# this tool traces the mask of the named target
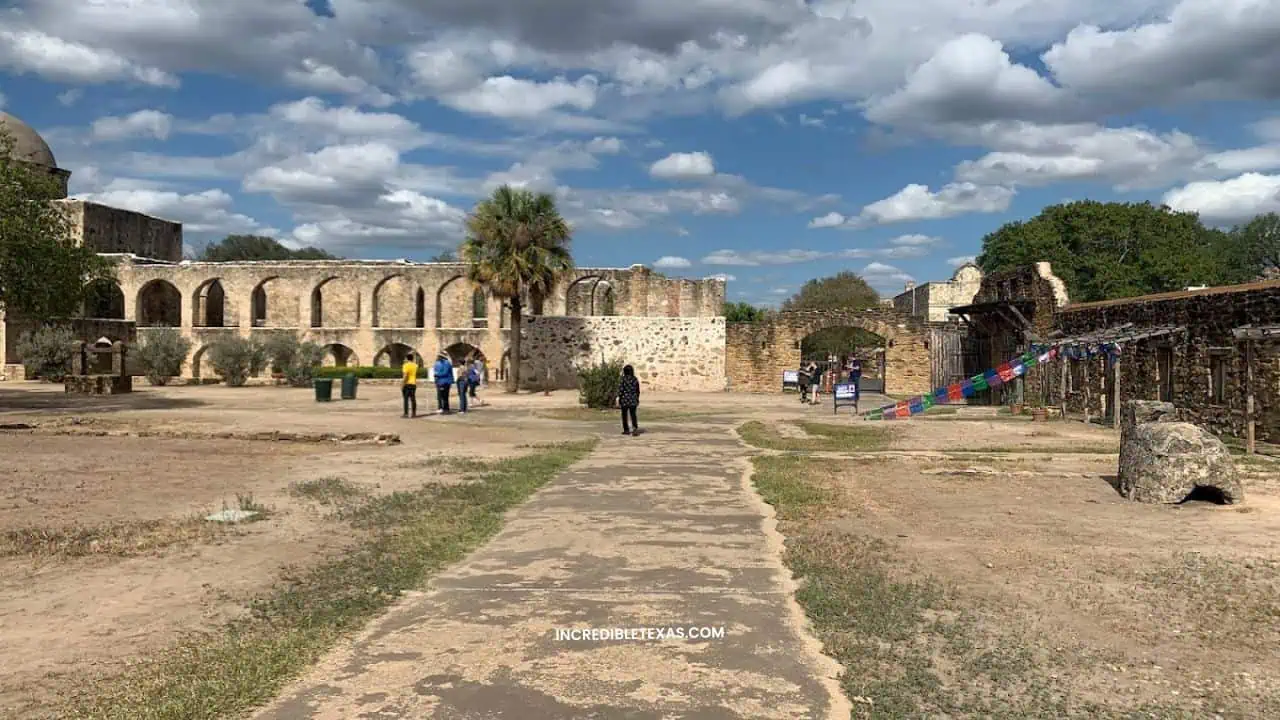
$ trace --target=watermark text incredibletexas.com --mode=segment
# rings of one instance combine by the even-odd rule
[[[554,633],[556,641],[592,641],[617,642],[677,640],[704,640],[723,639],[725,635],[725,627],[693,626],[673,626],[667,627],[610,628],[555,628]]]

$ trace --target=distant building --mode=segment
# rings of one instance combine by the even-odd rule
[[[930,282],[918,285],[914,283],[907,283],[905,290],[893,298],[890,304],[899,311],[928,322],[941,322],[956,321],[957,317],[949,313],[952,308],[968,305],[972,302],[982,283],[983,277],[982,271],[973,263],[966,263],[956,270],[950,281],[938,282]]]

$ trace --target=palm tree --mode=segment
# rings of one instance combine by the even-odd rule
[[[522,314],[526,297],[547,297],[560,278],[574,268],[569,249],[572,230],[557,209],[555,199],[549,194],[532,192],[503,185],[495,190],[491,197],[479,202],[467,219],[467,236],[459,250],[462,261],[468,263],[470,279],[487,287],[492,294],[504,300],[510,309],[510,371],[507,379],[507,392],[519,391]]]

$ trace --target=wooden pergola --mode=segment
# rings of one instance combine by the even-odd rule
[[[1264,326],[1248,325],[1235,328],[1233,334],[1236,343],[1244,343],[1246,365],[1246,451],[1250,454],[1256,454],[1255,426],[1256,422],[1255,383],[1254,363],[1256,346],[1260,343],[1271,343],[1280,342],[1280,325],[1273,324]]]
[[[1051,338],[1047,346],[1058,350],[1058,357],[1062,359],[1060,380],[1061,412],[1063,419],[1067,417],[1067,396],[1066,392],[1068,367],[1066,360],[1075,359],[1062,350],[1080,349],[1089,357],[1095,355],[1099,347],[1110,345],[1124,346],[1131,343],[1186,333],[1186,326],[1137,326],[1132,323],[1092,331],[1075,336]],[[1120,427],[1120,375],[1121,362],[1119,353],[1111,356],[1113,373],[1111,406],[1112,426],[1118,431]],[[1090,399],[1088,367],[1087,363],[1084,367],[1084,421],[1087,425],[1090,421],[1089,408]]]

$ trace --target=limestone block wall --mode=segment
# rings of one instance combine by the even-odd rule
[[[81,200],[56,200],[68,215],[72,225],[72,235],[81,245],[94,248],[99,253],[130,253],[144,257],[173,262],[181,261],[183,246],[181,224],[130,211]]]
[[[886,392],[892,394],[917,394],[931,391],[931,363],[925,325],[918,320],[888,307],[881,306],[860,311],[802,311],[777,314],[768,320],[751,323],[729,323],[726,332],[726,370],[729,390],[751,392],[781,392],[783,371],[798,369],[801,357],[800,341],[817,330],[835,327],[857,327],[882,337],[886,343],[885,360]]]
[[[670,318],[620,317],[529,317],[522,338],[522,380],[534,388],[546,378],[549,370],[555,387],[572,388],[577,386],[577,368],[595,362],[618,359],[632,365],[646,390],[724,391],[725,387],[725,322],[723,317]]]
[[[1186,334],[1140,341],[1122,347],[1120,359],[1120,400],[1160,400],[1160,355],[1164,354],[1172,363],[1172,401],[1181,416],[1218,434],[1242,437],[1245,431],[1246,372],[1244,348],[1233,341],[1232,329],[1249,324],[1270,325],[1280,320],[1280,280],[1243,285],[1074,305],[1062,309],[1055,318],[1058,328],[1068,336],[1132,323],[1136,326],[1186,326]],[[1258,344],[1254,368],[1257,438],[1264,442],[1280,443],[1280,344]],[[1069,412],[1082,413],[1085,408],[1085,386],[1089,389],[1091,415],[1098,416],[1103,411],[1104,360],[1075,361],[1067,403]],[[1212,371],[1220,363],[1225,379],[1222,400],[1214,399]],[[1089,362],[1087,381],[1081,366]],[[1056,383],[1052,401],[1059,402]]]

